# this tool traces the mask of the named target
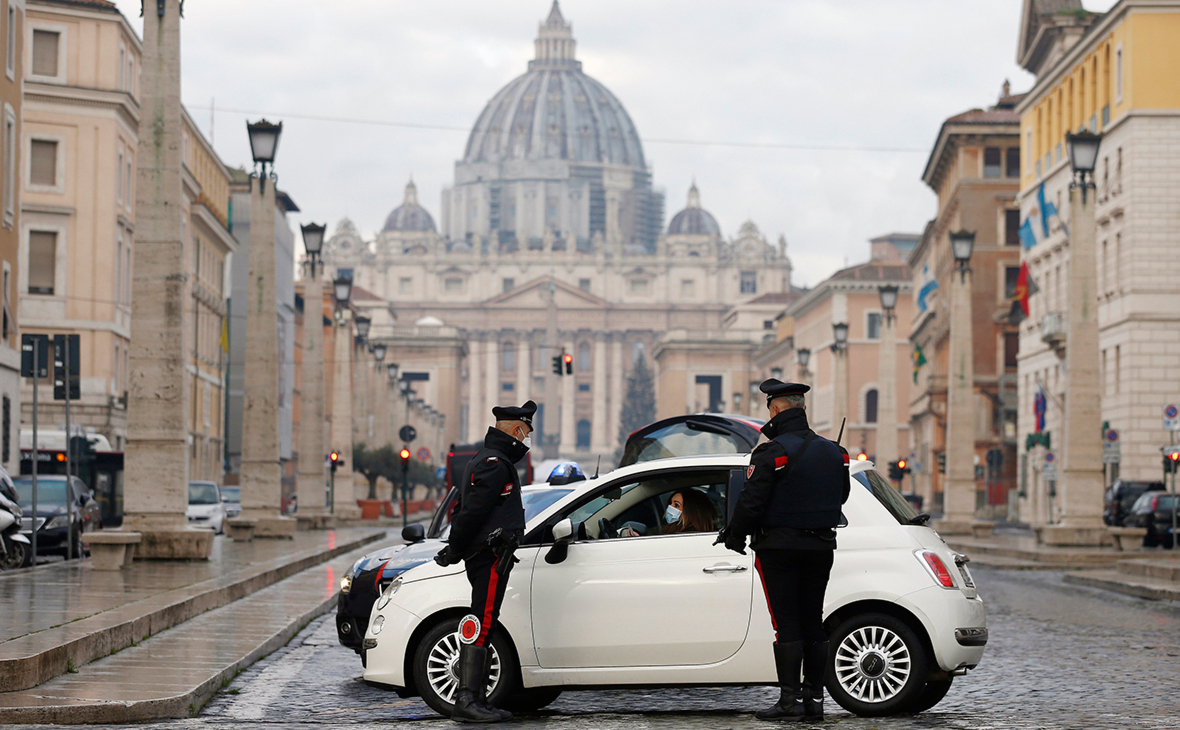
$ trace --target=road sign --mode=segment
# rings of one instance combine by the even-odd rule
[[[1119,439],[1119,433],[1114,429],[1108,429],[1104,434],[1103,439],[1102,460],[1104,464],[1115,464],[1120,463],[1121,457],[1121,447]]]
[[[421,447],[417,452],[417,457],[420,461],[425,462],[429,461],[431,454],[430,450],[426,447]]]
[[[34,377],[34,346],[37,350],[36,378],[48,378],[50,361],[49,354],[49,344],[50,340],[48,335],[32,334],[22,334],[22,360],[21,373],[22,377]]]
[[[1058,473],[1055,452],[1051,451],[1046,451],[1044,455],[1044,465],[1042,471],[1042,478],[1047,481],[1056,481],[1058,478]]]
[[[405,443],[409,443],[416,439],[416,429],[410,425],[404,425],[399,431],[399,438]]]
[[[68,396],[70,400],[80,400],[80,334],[56,334],[53,341],[54,355],[54,400],[66,400],[67,396],[66,381],[67,372],[69,376],[69,389]],[[68,349],[68,362],[65,356]]]
[[[1164,429],[1170,431],[1180,431],[1180,405],[1171,403],[1164,406],[1163,411],[1164,425]]]

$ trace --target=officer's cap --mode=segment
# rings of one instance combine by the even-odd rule
[[[771,378],[764,381],[759,387],[761,391],[767,395],[767,405],[775,398],[790,395],[800,395],[804,394],[810,390],[810,386],[799,383],[786,383],[774,378]]]
[[[530,400],[518,407],[514,406],[501,406],[493,407],[492,413],[497,421],[521,421],[528,425],[531,429],[533,425],[532,419],[537,409],[537,405],[534,401]]]

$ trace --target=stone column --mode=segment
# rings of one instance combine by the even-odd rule
[[[467,443],[474,443],[482,439],[486,430],[488,418],[483,414],[487,409],[483,407],[482,398],[484,390],[484,381],[482,376],[484,335],[480,333],[472,333],[469,341],[468,370],[468,424]]]
[[[531,389],[530,346],[529,333],[522,331],[516,341],[516,392],[519,403],[524,403],[531,398]]]
[[[594,454],[604,455],[610,448],[607,436],[607,402],[605,397],[606,383],[606,339],[604,333],[599,332],[594,336],[593,353],[593,381],[591,387],[592,404],[591,439],[591,449]]]
[[[975,520],[976,492],[974,473],[975,439],[974,414],[975,399],[973,362],[972,305],[972,273],[952,271],[950,275],[950,317],[947,408],[946,427],[946,471],[944,485],[943,518],[937,522],[937,530],[943,534],[965,534],[971,532],[971,523]]]
[[[560,429],[560,453],[563,458],[576,453],[576,436],[575,377],[571,375],[561,376],[561,406]],[[569,340],[564,343],[566,353],[575,353],[575,346],[573,340]]]
[[[490,418],[491,408],[502,404],[500,395],[499,352],[499,331],[495,331],[489,334],[486,344],[486,361],[485,374],[486,378],[484,386],[485,398],[484,396],[486,417]]]
[[[309,516],[320,525],[327,513],[325,487],[324,458],[328,450],[325,446],[324,379],[323,281],[314,271],[304,282],[303,352],[299,439],[299,468],[297,480],[297,492],[300,502],[298,516]]]
[[[1058,489],[1061,511],[1061,523],[1042,528],[1041,537],[1046,544],[1099,545],[1106,540],[1106,530],[1102,519],[1104,471],[1101,456],[1101,396],[1098,366],[1099,362],[1096,257],[1096,225],[1094,207],[1095,189],[1086,185],[1071,188],[1070,259],[1068,263],[1066,385],[1060,483]]]
[[[352,442],[353,403],[352,362],[353,340],[352,319],[350,310],[344,310],[344,320],[335,324],[333,363],[333,410],[330,421],[330,449],[338,452],[344,465],[337,468],[334,480],[331,509],[336,518],[349,519],[360,517],[360,510],[357,504],[354,489]]]
[[[624,339],[622,333],[615,333],[611,339],[611,373],[609,419],[607,434],[608,443],[610,447],[616,449],[620,447],[619,436],[624,381],[625,377],[624,364]]]
[[[878,360],[879,372],[876,448],[876,463],[881,466],[900,457],[898,450],[896,391],[896,361],[897,357],[896,328],[896,319],[891,311],[883,318],[882,337]]]
[[[847,363],[848,355],[847,350],[833,350],[833,408],[831,424],[831,438],[835,439],[840,433],[841,423],[848,415],[847,395],[848,385]],[[847,427],[845,427],[845,433],[841,444],[847,446]]]
[[[186,248],[180,217],[187,214],[182,184],[180,77],[180,21],[178,0],[167,0],[163,17],[153,11],[144,17],[142,88],[136,197],[137,226],[134,256],[128,418],[124,492],[127,507],[123,530],[141,532],[142,538],[135,555],[140,558],[208,559],[214,541],[211,530],[188,529],[186,515],[189,477],[188,420],[190,413],[190,392],[186,367],[189,355],[191,285],[188,279]]]

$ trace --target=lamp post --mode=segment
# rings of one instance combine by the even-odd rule
[[[878,357],[878,406],[876,430],[876,463],[899,458],[897,425],[896,376],[897,347],[895,329],[896,318],[894,314],[898,296],[899,286],[892,284],[878,286],[880,302],[883,312],[881,333]]]
[[[296,520],[282,515],[282,476],[279,441],[279,371],[281,367],[277,322],[277,275],[275,261],[275,187],[266,185],[267,177],[276,180],[273,167],[282,126],[264,120],[247,125],[256,171],[251,177],[248,300],[245,348],[243,427],[241,466],[241,520],[254,523],[254,537],[293,538]]]
[[[353,414],[353,386],[352,359],[355,341],[352,332],[351,311],[349,307],[352,288],[352,278],[337,276],[333,281],[333,297],[335,304],[333,370],[333,385],[332,412],[329,418],[330,431],[329,442],[332,450],[339,454],[341,464],[333,475],[333,483],[339,483],[339,487],[331,490],[331,513],[338,517],[348,517],[359,516],[360,512],[356,503],[353,479],[352,436]]]
[[[937,530],[947,534],[970,534],[976,507],[974,410],[975,406],[971,269],[969,263],[973,250],[975,233],[962,230],[948,234],[953,257],[958,267],[959,277],[951,276],[948,382],[946,429],[946,476],[943,493],[943,518]]]
[[[300,227],[307,256],[304,281],[303,366],[301,393],[297,494],[302,496],[299,518],[310,518],[311,526],[320,527],[328,526],[328,491],[322,455],[326,453],[324,405],[324,370],[323,283],[320,277],[321,270],[320,259],[326,226],[317,224],[306,224]]]
[[[1070,186],[1071,215],[1067,297],[1066,384],[1061,480],[1058,490],[1061,513],[1061,522],[1042,531],[1042,540],[1048,544],[1070,544],[1099,545],[1106,536],[1103,521],[1103,471],[1100,442],[1095,436],[1102,421],[1099,371],[1099,338],[1097,300],[1095,196],[1087,193],[1094,188],[1093,175],[1102,135],[1082,132],[1067,135],[1067,144],[1073,176]]]
[[[837,436],[839,427],[836,423],[847,417],[847,388],[848,382],[846,353],[849,328],[847,323],[841,322],[832,324],[833,334],[833,343],[830,347],[833,357],[833,408],[829,434],[834,438]]]
[[[798,376],[800,383],[810,385],[809,378],[811,374],[808,369],[808,365],[810,358],[811,350],[806,347],[796,350]]]

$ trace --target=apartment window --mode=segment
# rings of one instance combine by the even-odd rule
[[[1020,178],[1020,147],[1013,147],[1006,150],[1006,176],[1009,178]]]
[[[774,330],[775,326],[774,320],[763,320],[763,330]]]
[[[589,372],[591,369],[591,349],[590,344],[586,342],[579,343],[577,354],[577,369],[582,372]]]
[[[740,293],[745,294],[753,294],[757,292],[757,271],[742,271],[740,274]]]
[[[1123,81],[1124,77],[1123,50],[1122,43],[1116,47],[1115,54],[1115,103],[1122,103],[1123,99],[1123,90],[1124,86]]]
[[[1001,159],[1001,149],[989,147],[984,149],[984,167],[983,172],[985,178],[998,178],[1002,176]]]
[[[118,226],[117,231],[116,282],[116,304],[122,304],[123,300],[123,271],[124,257],[122,235],[122,226]]]
[[[6,69],[9,79],[15,79],[16,49],[16,8],[10,3],[8,9],[7,18],[6,41]]]
[[[508,292],[515,288],[515,282],[514,278],[503,278],[502,281],[502,292]]]
[[[1011,300],[1016,294],[1016,287],[1019,274],[1019,267],[1009,266],[1005,268],[1005,297]]]
[[[126,242],[125,255],[125,264],[123,269],[124,277],[124,284],[123,288],[124,296],[123,300],[124,304],[130,305],[132,296],[131,286],[132,280],[132,263],[131,240],[129,235]]]
[[[117,180],[117,203],[123,204],[125,194],[124,185],[125,176],[124,175],[124,154],[120,148],[117,155],[117,166],[116,170]]]
[[[516,350],[513,342],[504,342],[501,347],[501,372],[512,372],[516,367]]]
[[[450,293],[456,293],[462,291],[463,279],[456,277],[452,277],[444,279],[444,291]]]
[[[1116,154],[1116,176],[1115,174],[1116,193],[1122,193],[1123,169],[1123,152],[1121,147],[1118,147]]]
[[[591,421],[583,419],[578,421],[576,429],[576,441],[575,448],[579,450],[586,450],[590,448],[591,442]]]
[[[1017,358],[1019,347],[1019,333],[1014,332],[1004,333],[1004,364],[1006,368],[1017,368]]]
[[[404,294],[408,294],[412,293],[412,289],[413,279],[410,277],[399,277],[399,293]]]
[[[578,389],[577,387],[578,392],[584,392],[588,393],[591,389],[591,385],[588,383],[582,383],[578,385]]]
[[[338,268],[336,273],[338,278],[345,278],[349,280],[354,280],[354,268]]]
[[[4,158],[3,162],[4,188],[4,197],[3,220],[5,226],[9,227],[13,225],[15,217],[16,161],[16,118],[14,108],[6,104],[4,108],[5,115],[4,124],[3,150]]]
[[[649,285],[648,281],[645,279],[631,279],[629,282],[630,292],[631,294],[644,295],[648,293]]]
[[[591,286],[591,279],[587,278],[581,278],[578,282],[578,288],[582,291],[586,292],[590,292]]]
[[[33,139],[30,146],[30,183],[34,185],[49,186],[56,186],[57,182],[56,171],[58,141]]]
[[[44,30],[34,30],[32,36],[33,41],[32,56],[32,74],[40,76],[57,77],[59,73],[59,58],[60,32]]]
[[[1019,209],[1005,209],[1005,224],[1004,239],[1006,245],[1015,246],[1020,244],[1019,227],[1020,229],[1020,213]]]
[[[1114,380],[1113,378],[1114,393],[1119,394],[1121,387],[1121,346],[1117,345],[1115,347],[1114,360]]]
[[[3,265],[2,282],[3,290],[0,294],[0,298],[2,298],[2,332],[0,332],[0,340],[3,344],[11,346],[10,339],[13,333],[15,323],[12,316],[11,299],[10,291],[11,287],[11,266],[8,261],[4,261]]]
[[[875,312],[867,314],[866,338],[874,340],[880,339],[881,335],[882,314]]]
[[[124,204],[128,211],[130,210],[133,196],[132,181],[132,157],[129,153],[126,160],[125,169],[126,174]]]
[[[865,423],[877,423],[878,419],[878,389],[870,389],[865,394]]]
[[[126,49],[124,45],[120,43],[119,52],[119,90],[123,91],[127,90],[127,78]]]
[[[681,297],[686,299],[695,298],[695,280],[689,279],[685,279],[681,281]]]
[[[54,295],[55,281],[57,233],[48,231],[31,231],[29,235],[28,256],[28,290],[29,294]]]
[[[127,91],[134,96],[136,90],[136,86],[135,63],[134,58],[129,58],[127,62]]]

